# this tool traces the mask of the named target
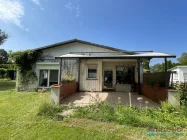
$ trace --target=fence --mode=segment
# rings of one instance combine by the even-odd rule
[[[165,83],[165,72],[157,72],[153,73],[144,73],[143,76],[143,83],[145,83],[149,85],[154,86],[156,84],[157,84],[161,87],[165,87],[166,86]],[[170,73],[171,72],[167,72],[167,85],[169,85]]]

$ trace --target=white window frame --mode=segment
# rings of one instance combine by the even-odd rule
[[[98,76],[98,68],[97,70],[98,65],[96,64],[92,64],[94,65],[87,65],[87,79],[90,80],[97,80]],[[88,73],[89,75],[88,70],[90,69],[95,69],[96,71],[96,76],[97,77],[93,78],[88,77]]]
[[[174,76],[173,75],[173,80],[178,80],[178,78],[179,74],[177,72],[173,74]]]
[[[59,83],[59,71],[61,70],[57,69],[39,69],[39,74],[38,78],[39,76],[38,81],[38,87],[41,88],[50,88],[49,84],[50,80],[50,71],[53,70],[58,70],[58,85]],[[45,87],[40,86],[40,71],[42,70],[47,70],[48,72],[47,82],[47,86]]]

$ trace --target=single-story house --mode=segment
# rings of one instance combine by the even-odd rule
[[[177,56],[169,54],[149,51],[143,53],[140,51],[128,51],[107,46],[98,44],[76,39],[72,39],[74,40],[70,40],[46,46],[35,49],[33,50],[38,51],[42,51],[42,59],[38,60],[33,69],[36,73],[39,79],[34,83],[27,86],[30,88],[50,88],[51,85],[61,83],[61,77],[66,75],[71,74],[75,76],[79,86],[79,91],[102,91],[106,90],[121,91],[130,90],[137,91],[141,94],[140,86],[143,81],[143,68],[142,63],[144,59],[160,58],[164,58],[166,63],[167,58],[172,58]],[[167,69],[164,71],[167,72]]]
[[[169,71],[171,71],[170,82],[176,83],[177,82],[182,83],[187,82],[187,66],[177,66],[175,67],[174,67],[168,70]]]

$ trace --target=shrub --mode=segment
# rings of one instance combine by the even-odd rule
[[[186,116],[177,109],[173,108],[171,104],[169,104],[166,102],[162,102],[161,104],[161,108],[157,109],[151,108],[143,108],[141,109],[136,107],[132,107],[126,106],[119,104],[113,105],[107,102],[103,102],[98,105],[93,105],[85,107],[79,108],[75,114],[74,113],[75,117],[87,118],[95,120],[102,121],[116,122],[120,124],[133,126],[138,127],[159,128],[171,128],[175,127],[176,128],[180,128],[187,127],[187,120]]]
[[[62,111],[67,109],[69,107],[61,105],[57,105],[50,103],[49,103],[46,102],[42,104],[39,108],[39,110],[38,115],[47,117],[52,119],[56,117],[59,112],[63,112]]]
[[[177,92],[180,98],[181,103],[184,103],[185,106],[187,106],[187,83],[179,83],[175,85]]]
[[[11,79],[9,78],[0,78],[0,81],[11,81]]]
[[[77,80],[76,79],[73,75],[68,75],[64,76],[61,80],[63,85],[64,84],[73,83]]]

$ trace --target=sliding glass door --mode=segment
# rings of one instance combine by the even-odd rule
[[[40,87],[47,87],[48,85],[48,70],[40,70],[39,84]]]
[[[111,70],[105,70],[104,73],[104,88],[107,89],[112,89],[113,87],[113,71]]]
[[[58,80],[59,70],[40,70],[39,75],[39,87],[49,87],[54,84],[58,84]]]
[[[58,84],[58,70],[50,70],[50,75],[49,82],[49,86],[53,85],[54,84]]]

